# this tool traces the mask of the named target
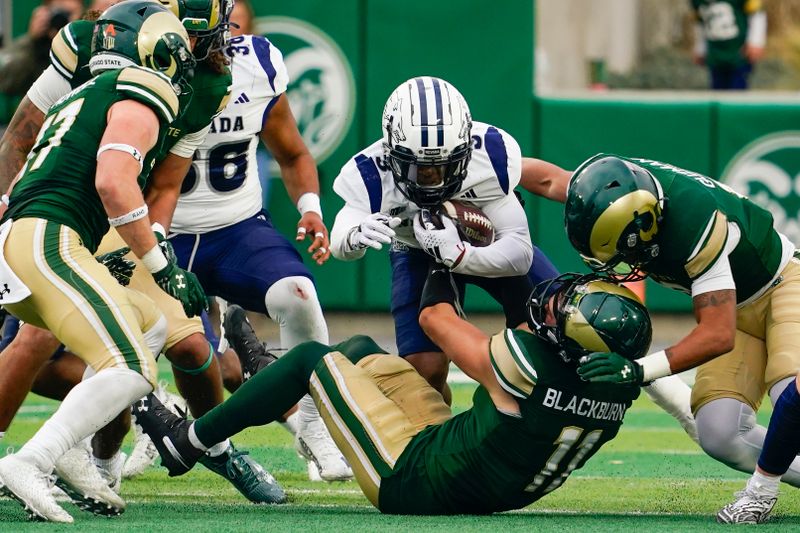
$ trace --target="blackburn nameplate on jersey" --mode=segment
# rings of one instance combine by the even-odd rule
[[[795,243],[800,242],[800,187],[800,131],[784,131],[760,137],[743,148],[734,156],[722,174],[721,179],[738,192],[745,195],[769,211],[773,216],[776,228]]]
[[[288,17],[260,17],[255,20],[256,33],[265,35],[282,51],[289,78],[287,94],[300,131],[311,153],[319,164],[334,152],[348,131],[352,121],[356,98],[355,82],[351,67],[343,52],[333,39],[319,28],[301,20]],[[277,173],[277,165],[273,165],[272,173]]]

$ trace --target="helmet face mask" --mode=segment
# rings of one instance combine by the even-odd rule
[[[554,346],[564,362],[574,364],[582,357],[591,353],[612,351],[632,360],[645,355],[652,338],[652,329],[648,313],[632,292],[625,288],[597,275],[565,274],[556,278],[542,282],[535,287],[528,302],[529,325],[534,334]]]
[[[384,154],[398,190],[408,199],[420,207],[426,208],[438,206],[458,192],[466,176],[471,154],[471,116],[466,103],[460,93],[446,81],[430,77],[419,77],[408,80],[395,89],[386,104],[383,115],[383,140]]]
[[[657,240],[658,229],[662,223],[666,200],[656,179],[644,168],[616,157],[605,157],[594,161],[576,171],[570,182],[565,207],[565,225],[568,237],[587,265],[595,271],[603,273],[619,281],[631,281],[643,279],[646,275],[647,264],[659,255],[660,249]]]

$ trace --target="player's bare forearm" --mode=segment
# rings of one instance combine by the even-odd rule
[[[261,132],[261,138],[280,167],[282,180],[292,201],[296,203],[302,194],[308,192],[319,193],[319,180],[315,161],[308,150],[298,129],[287,98],[282,94],[271,110]]]
[[[463,372],[486,388],[496,406],[506,412],[519,412],[519,407],[515,400],[508,393],[504,391],[497,380],[491,365],[489,350],[490,338],[476,327],[457,315],[452,305],[448,303],[439,303],[423,309],[420,313],[419,322],[426,334]]]
[[[149,209],[149,215],[151,222],[156,222],[160,224],[168,231],[170,227],[172,218],[179,198],[181,185],[192,164],[192,160],[170,153],[156,166],[152,172],[143,198]]]
[[[98,156],[95,184],[99,196],[110,219],[128,216],[144,206],[144,198],[137,181],[138,176],[141,171],[141,163],[129,152],[113,149],[104,151]],[[144,155],[155,146],[159,129],[159,122],[154,112],[146,106],[130,99],[114,104],[109,111],[107,125],[100,143],[100,147],[114,144],[131,146]],[[116,225],[116,229],[137,257],[141,257],[158,244],[151,228],[149,217],[143,216]]]
[[[736,290],[720,290],[701,294],[693,298],[694,311],[697,322],[697,326],[685,337],[675,345],[666,350],[667,357],[673,374],[693,368],[733,349],[735,340],[736,326]]]
[[[523,188],[532,193],[561,203],[566,202],[567,187],[572,173],[544,160],[524,157],[522,163],[520,184]]]
[[[0,191],[8,191],[14,179],[24,164],[28,153],[33,146],[44,119],[44,115],[26,96],[21,101],[0,141]]]

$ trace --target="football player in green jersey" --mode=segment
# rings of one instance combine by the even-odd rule
[[[182,20],[194,45],[194,53],[199,59],[189,92],[180,104],[186,109],[170,126],[145,192],[150,218],[168,228],[179,193],[182,180],[191,164],[194,150],[203,140],[211,119],[224,108],[229,98],[230,73],[221,50],[231,4],[228,0],[160,0]],[[187,397],[190,410],[196,417],[220,403],[223,397],[219,366],[203,333],[203,327],[199,318],[188,318],[180,304],[161,291],[140,263],[130,281],[130,287],[145,294],[155,301],[167,318],[167,339],[164,351],[171,362],[179,390]],[[51,66],[32,88],[15,115],[21,117],[16,123],[35,127],[55,100],[91,78],[89,66],[94,22],[78,21],[63,28],[52,43]],[[7,428],[33,382],[37,372],[48,360],[58,343],[50,333],[27,324],[23,327],[0,360],[0,430]],[[243,450],[237,450],[227,441],[217,445],[203,461],[207,467],[229,480],[250,500],[257,503],[282,503],[286,495],[274,479]],[[129,418],[124,416],[93,438],[94,455],[103,472],[118,486],[123,457],[118,449],[129,426]],[[61,390],[80,380],[81,366],[70,353],[50,365]],[[13,122],[0,144],[11,162],[29,148],[27,126],[13,127]],[[130,476],[146,468],[154,458],[145,438],[137,444],[124,469]],[[104,253],[124,245],[120,236],[113,230],[103,239],[98,252]],[[0,182],[13,171],[13,165],[0,166]]]
[[[623,376],[619,370],[627,363],[612,354],[593,354],[579,370],[589,380],[643,383],[698,366],[691,399],[701,446],[709,455],[740,471],[752,472],[764,442],[765,428],[756,424],[755,414],[767,392],[774,403],[787,386],[791,386],[800,365],[800,355],[796,348],[800,341],[800,310],[796,304],[800,289],[800,261],[795,256],[795,246],[775,228],[771,213],[722,184],[701,174],[656,161],[600,154],[581,164],[569,182],[565,210],[567,237],[592,268],[628,278],[647,276],[664,285],[691,294],[697,326],[675,345],[644,357]],[[800,487],[800,460],[793,461],[783,480]]]
[[[86,363],[95,374],[72,389],[56,412],[18,452],[0,459],[0,484],[3,492],[19,501],[32,515],[47,520],[72,523],[72,517],[56,504],[46,480],[58,459],[154,387],[157,371],[154,355],[160,352],[165,336],[165,319],[153,302],[143,294],[121,286],[105,267],[92,256],[109,225],[116,229],[166,293],[181,301],[189,314],[199,314],[208,304],[197,279],[166,258],[152,229],[141,192],[167,128],[180,112],[178,90],[184,90],[195,66],[187,34],[180,21],[159,3],[143,2],[116,5],[98,22],[91,67],[97,76],[61,99],[48,111],[33,149],[13,185],[9,205],[2,218],[0,275],[8,288],[4,295],[4,308],[24,322],[48,329]],[[125,501],[108,489],[83,502],[88,507],[106,508],[105,514],[124,511]]]
[[[709,68],[712,89],[746,89],[753,64],[762,58],[766,42],[767,22],[766,13],[762,10],[762,0],[691,0],[691,4],[697,18],[695,33],[694,61]]]
[[[147,410],[135,411],[162,454],[162,462],[174,476],[187,472],[209,443],[254,425],[268,424],[305,393],[310,391],[334,439],[347,458],[366,497],[382,512],[400,514],[483,514],[524,507],[555,489],[619,431],[625,412],[639,393],[639,385],[610,386],[582,381],[575,370],[578,360],[593,351],[614,351],[633,368],[633,360],[646,352],[651,340],[651,324],[645,308],[628,289],[591,276],[567,275],[538,285],[529,302],[529,324],[489,337],[457,315],[458,302],[450,272],[439,266],[430,273],[422,300],[421,325],[457,366],[480,384],[473,395],[473,408],[453,417],[442,397],[404,359],[386,354],[369,337],[359,336],[334,346],[311,342],[300,345],[250,379],[224,403],[192,423],[177,417],[151,398]],[[261,398],[268,390],[273,402],[266,406]]]

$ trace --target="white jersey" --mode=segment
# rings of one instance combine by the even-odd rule
[[[264,37],[246,35],[233,38],[226,49],[231,61],[232,79],[231,100],[221,114],[214,118],[204,142],[195,153],[192,168],[183,183],[181,194],[172,220],[171,231],[178,233],[204,233],[232,225],[255,215],[262,209],[262,193],[256,157],[260,133],[271,109],[281,94],[285,93],[288,83],[288,75],[281,52]]]
[[[460,273],[490,277],[525,274],[530,267],[533,253],[525,212],[512,191],[520,182],[522,158],[520,147],[514,138],[503,130],[482,122],[474,122],[472,128],[473,150],[466,177],[459,191],[453,198],[471,203],[482,209],[495,225],[496,241],[485,248],[475,248],[455,271]],[[395,229],[397,241],[414,248],[421,248],[414,235],[413,218],[420,209],[405,197],[395,185],[391,171],[384,160],[382,141],[377,141],[347,162],[333,183],[334,191],[347,203],[338,215],[331,233],[332,251],[339,259],[355,259],[364,255],[364,250],[348,251],[346,243],[347,233],[369,214],[379,212],[402,219],[401,225]]]

